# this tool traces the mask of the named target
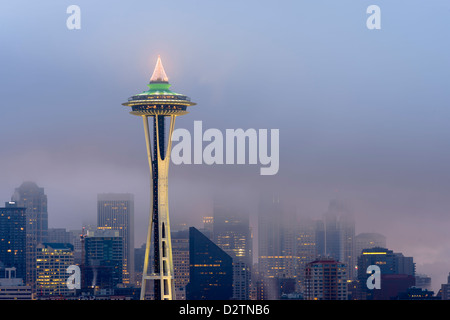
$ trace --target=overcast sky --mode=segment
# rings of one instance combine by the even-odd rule
[[[49,226],[76,229],[83,223],[96,223],[96,194],[108,192],[130,192],[135,195],[136,247],[144,241],[148,218],[149,177],[142,121],[121,104],[131,96],[146,90],[156,59],[160,55],[174,91],[188,95],[198,104],[190,108],[190,113],[177,119],[176,127],[192,131],[195,120],[201,120],[204,128],[280,129],[280,170],[276,176],[260,176],[259,165],[170,165],[170,213],[173,224],[186,221],[189,225],[200,225],[201,216],[212,214],[211,198],[215,194],[230,190],[249,197],[249,208],[255,208],[260,191],[279,192],[289,206],[295,206],[299,216],[322,217],[331,199],[338,198],[351,202],[356,215],[356,232],[379,232],[386,236],[389,249],[414,257],[418,272],[432,275],[434,290],[444,283],[450,269],[450,177],[449,74],[450,4],[447,0],[421,1],[337,1],[333,0],[295,1],[75,1],[1,1],[0,6],[0,201],[8,201],[16,187],[26,180],[35,181],[48,195]],[[77,4],[81,10],[81,30],[69,30],[66,26],[67,6]],[[373,3],[381,7],[381,30],[368,30],[366,8]]]

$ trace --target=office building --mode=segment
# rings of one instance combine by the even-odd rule
[[[39,187],[35,182],[23,182],[20,187],[16,188],[11,200],[11,201],[16,202],[19,207],[25,207],[27,216],[27,234],[37,243],[42,243],[47,241],[48,223],[47,196],[44,191],[44,188]]]
[[[83,287],[97,289],[113,289],[123,282],[123,268],[122,268],[124,257],[123,251],[124,243],[119,230],[102,230],[88,231],[84,241],[84,251],[85,255],[83,269]]]
[[[296,251],[295,255],[297,256],[296,272],[297,278],[297,292],[304,292],[305,289],[304,284],[304,279],[306,264],[315,260],[317,256],[316,241],[315,237],[316,233],[315,231],[316,221],[308,218],[301,218],[298,225],[298,229],[296,235]]]
[[[258,206],[258,266],[259,276],[262,278],[266,277],[270,278],[277,277],[285,277],[287,273],[291,273],[294,267],[294,258],[292,255],[286,256],[283,244],[283,222],[284,218],[282,205],[278,196],[274,196],[270,197],[262,196]]]
[[[189,272],[190,268],[189,257],[189,230],[179,230],[181,231],[172,232],[172,248],[173,252],[174,274],[174,284],[175,288],[176,300],[186,300],[186,287],[189,282]]]
[[[391,250],[384,248],[374,247],[376,248],[363,249],[361,254],[358,259],[358,273],[361,278],[366,278],[366,272],[367,268],[371,265],[375,265],[379,266],[382,274],[406,274],[415,277],[415,264],[412,257],[406,257],[401,253],[396,253]]]
[[[261,264],[261,257],[282,256],[282,219],[283,211],[281,203],[278,197],[269,197],[263,196],[260,200],[258,207],[258,256],[260,263],[259,270],[262,275],[266,271],[266,267]]]
[[[396,253],[385,248],[373,247],[375,248],[363,249],[358,259],[358,278],[361,288],[361,292],[366,299],[370,300],[374,299],[383,300],[390,299],[398,296],[399,293],[404,292],[410,287],[415,286],[415,264],[412,257],[406,257],[401,253]],[[375,265],[379,267],[381,275],[381,289],[371,289],[367,288],[366,283],[368,277],[367,270],[370,265]]]
[[[205,235],[195,228],[191,227],[189,230],[189,246],[190,274],[189,282],[186,288],[186,300],[228,300],[232,298],[233,294],[233,268],[232,257],[206,237]]]
[[[305,271],[305,288],[306,286],[305,297],[306,300],[347,300],[347,284],[346,265],[333,259],[325,258],[321,258],[307,264]]]
[[[15,274],[18,278],[25,279],[26,275],[26,208],[18,206],[16,202],[6,202],[4,208],[0,208],[0,261],[5,268],[15,268]]]
[[[123,241],[123,264],[122,281],[125,286],[132,286],[135,284],[134,271],[134,198],[133,194],[111,193],[106,194],[98,194],[97,201],[97,228],[103,230],[114,230],[119,231],[119,235]]]
[[[215,199],[214,204],[213,229],[213,242],[233,258],[233,268],[234,272],[233,279],[233,299],[238,300],[248,300],[250,296],[251,270],[252,262],[252,238],[249,223],[249,215],[246,211],[236,205],[226,201]]]
[[[332,258],[347,265],[347,276],[351,279],[356,277],[355,235],[355,224],[353,212],[349,204],[343,201],[337,200],[331,200],[329,206],[328,211],[324,214],[322,222],[318,220],[316,236],[317,252],[319,256]]]
[[[72,295],[75,293],[75,289],[69,289],[66,283],[69,275],[65,272],[69,266],[74,264],[73,251],[73,246],[68,243],[42,243],[37,246],[36,263],[36,294],[39,299],[55,298],[67,295]]]
[[[26,207],[26,235],[27,239],[26,260],[26,276],[25,280],[26,284],[31,285],[34,292],[35,289],[36,271],[36,249],[37,245],[47,241],[48,223],[47,196],[44,191],[44,188],[38,187],[37,183],[28,181],[23,183],[17,188],[11,198],[11,202],[16,202],[19,207]]]

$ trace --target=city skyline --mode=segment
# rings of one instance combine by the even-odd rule
[[[257,165],[171,165],[169,196],[172,220],[200,226],[202,216],[211,215],[213,195],[231,191],[246,195],[253,225],[260,192],[278,192],[299,216],[321,217],[327,210],[330,199],[345,199],[351,203],[355,212],[356,232],[378,232],[386,236],[388,248],[414,257],[419,271],[433,277],[433,285],[444,283],[450,270],[450,236],[447,231],[450,221],[450,173],[448,145],[450,134],[448,123],[450,94],[446,87],[450,66],[448,36],[448,1],[440,0],[427,4],[414,0],[406,4],[377,0],[382,12],[382,30],[368,30],[366,25],[368,1],[355,4],[350,0],[328,3],[287,1],[283,4],[249,1],[240,4],[199,1],[197,5],[176,1],[166,4],[138,1],[126,5],[101,1],[77,1],[82,15],[81,30],[68,30],[66,24],[68,3],[3,2],[0,6],[0,19],[5,27],[0,30],[2,72],[0,90],[4,125],[0,127],[1,160],[0,165],[0,201],[8,201],[16,187],[25,181],[34,181],[47,192],[49,226],[73,229],[95,221],[97,193],[131,193],[135,195],[135,226],[146,226],[148,217],[148,175],[142,128],[118,105],[147,80],[158,54],[164,57],[164,65],[180,92],[186,92],[201,106],[177,122],[177,127],[192,131],[194,121],[202,119],[204,128],[280,129],[280,169],[275,176],[261,176]],[[141,244],[146,231],[146,227],[135,229],[137,246]]]
[[[272,207],[267,206],[268,202],[262,203],[266,206],[260,206],[260,210],[259,214],[266,215],[264,211],[271,210],[279,211],[279,215],[280,223],[276,226],[271,222],[275,230],[281,228],[276,233],[276,239],[270,234],[266,235],[271,239],[280,242],[274,248],[273,252],[260,251],[253,265],[254,269],[251,282],[246,283],[243,288],[250,286],[247,290],[253,287],[251,297],[255,300],[255,294],[259,295],[261,288],[265,293],[264,295],[265,299],[280,299],[280,292],[276,294],[278,286],[284,283],[281,288],[286,285],[285,290],[301,290],[296,292],[303,292],[305,300],[313,298],[308,295],[305,286],[308,286],[308,281],[304,282],[303,276],[308,277],[308,272],[302,276],[302,269],[318,261],[335,261],[335,263],[341,263],[349,280],[356,280],[356,272],[352,275],[350,271],[353,267],[342,261],[346,261],[348,252],[344,245],[341,249],[341,257],[336,258],[339,254],[339,241],[330,244],[332,249],[328,254],[326,247],[330,245],[325,244],[325,250],[322,241],[326,239],[338,230],[344,235],[344,240],[349,234],[349,228],[354,230],[352,226],[352,222],[347,221],[348,207],[348,203],[342,202],[335,200],[330,201],[329,210],[323,215],[322,219],[314,220],[300,218],[290,212],[286,212],[278,197],[273,197],[272,201],[276,205]],[[361,263],[363,257],[367,254],[376,260],[384,258],[384,254],[390,252],[390,257],[394,256],[405,261],[400,263],[389,263],[389,269],[386,269],[381,272],[381,277],[391,289],[380,294],[376,294],[377,299],[389,299],[389,294],[397,294],[391,291],[395,286],[396,281],[401,281],[397,283],[406,290],[408,283],[414,283],[414,274],[418,287],[409,292],[401,291],[403,297],[407,294],[425,294],[431,297],[433,291],[426,291],[422,292],[420,288],[432,289],[436,288],[434,292],[445,295],[441,290],[447,290],[446,283],[435,283],[426,275],[416,271],[415,262],[413,262],[414,257],[404,257],[402,253],[393,253],[390,246],[386,246],[386,239],[383,235],[376,233],[360,233],[351,235],[352,242],[350,255],[355,255],[354,258],[358,260],[358,280],[359,284],[355,284],[355,288],[359,286],[364,287],[366,275],[362,272],[367,266]],[[244,222],[249,218],[245,210],[240,210],[236,203],[232,204],[227,204],[222,201],[217,202],[218,198],[215,199],[214,215],[217,219],[209,217],[205,217],[204,222],[204,228],[200,228],[205,237],[209,238],[212,245],[218,247],[227,252],[227,256],[233,260],[233,271],[234,277],[242,271],[239,271],[246,263],[242,264],[245,260],[240,259],[234,260],[239,256],[248,250],[248,245],[244,244],[252,241],[252,239],[243,240],[252,232],[252,226]],[[123,206],[125,201],[131,201],[132,206],[133,195],[129,194],[99,194],[98,197],[99,214],[97,227],[91,226],[83,226],[83,229],[87,228],[87,233],[84,241],[86,244],[86,253],[90,252],[87,245],[87,241],[97,237],[106,244],[103,239],[107,240],[114,236],[111,232],[115,232],[116,243],[120,244],[120,248],[116,246],[119,250],[122,250],[122,238],[119,234],[121,227],[115,228],[111,223],[111,227],[107,227],[110,220],[117,220],[120,225],[125,219],[120,215],[103,212],[101,208],[104,206],[111,206],[116,210],[122,210],[131,205],[126,203],[124,208],[116,208],[115,206]],[[52,240],[48,243],[39,244],[37,248],[46,248],[48,245],[55,249],[66,248],[71,247],[70,252],[78,245],[72,241],[78,242],[78,237],[72,238],[69,234],[77,231],[73,230],[48,228],[48,232],[52,234]],[[99,293],[112,288],[108,283],[115,280],[108,278],[112,275],[106,272],[105,274],[97,274],[105,280],[99,280]],[[179,228],[175,228],[174,232],[179,240],[185,238],[187,232],[195,227],[184,224]],[[187,265],[184,257],[179,256],[177,277],[184,277],[184,269],[189,266],[189,260]],[[343,223],[337,223],[337,230],[332,227],[331,234],[323,233],[323,227],[333,226],[333,214],[337,220],[344,218]],[[60,290],[67,290],[65,286],[58,285],[58,289],[51,289],[51,291],[40,291],[38,295],[54,294]],[[26,209],[18,207],[14,201],[4,203],[6,208],[0,208],[5,210],[11,207],[14,211],[16,207],[24,211]],[[349,284],[349,297],[360,297],[361,291],[353,292],[354,289],[350,290],[350,282]],[[308,245],[313,244],[313,254],[305,252],[303,247],[306,243]],[[312,244],[310,238],[305,236],[308,232],[307,230],[313,225],[313,235]],[[185,248],[177,246],[177,250],[173,253],[178,256],[179,254],[184,255]],[[99,270],[109,268],[111,263],[107,262],[109,264],[102,264],[98,265]],[[272,256],[268,258],[277,258],[268,264],[265,260],[267,254]],[[243,279],[248,276],[243,275],[244,278],[238,278],[234,279],[244,284],[246,281]],[[123,284],[134,286],[130,281],[123,278]],[[358,245],[364,249],[361,254],[355,249]],[[117,270],[125,277],[127,273],[125,269]],[[107,247],[100,243],[95,245],[104,250]],[[93,255],[102,251],[94,248]],[[141,247],[135,246],[135,249],[143,250],[144,246]],[[179,291],[180,297],[184,296],[184,291]],[[61,268],[57,266],[58,258],[55,261],[55,268]],[[263,225],[259,222],[258,232],[261,227]],[[333,240],[340,237],[332,235]],[[66,275],[62,272],[61,276],[65,279]],[[43,261],[38,255],[37,261]],[[434,299],[440,299],[440,296],[434,296]],[[116,267],[127,265],[121,263]],[[197,265],[190,263],[191,268]],[[74,259],[73,253],[71,253],[71,259]],[[94,260],[96,264],[101,260]],[[41,191],[45,189],[36,187]],[[240,249],[245,247],[247,248],[243,251]],[[297,288],[296,282],[301,286]],[[134,250],[134,256],[138,252]],[[370,262],[373,264],[379,264],[376,262]],[[424,282],[428,278],[429,283]],[[344,299],[343,295],[338,299]],[[134,280],[140,281],[139,277]],[[126,257],[125,250],[123,258]],[[376,258],[378,254],[382,257]],[[40,279],[46,275],[42,274]],[[260,275],[255,278],[256,273]],[[218,222],[217,227],[213,226]],[[123,242],[124,247],[127,242]],[[262,283],[260,279],[265,279]],[[226,224],[231,224],[227,227],[226,228]],[[89,267],[86,260],[86,266]],[[79,230],[78,234],[83,231]],[[347,293],[342,292],[345,296]],[[142,271],[134,269],[138,272]]]

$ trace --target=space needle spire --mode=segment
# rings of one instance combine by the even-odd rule
[[[174,268],[173,264],[168,201],[168,175],[171,147],[171,140],[176,117],[188,113],[187,107],[195,105],[187,96],[171,91],[169,81],[159,55],[147,90],[131,97],[122,105],[131,107],[131,114],[142,117],[143,121],[148,160],[151,178],[151,190],[150,194],[151,204],[146,246],[144,265],[141,288],[141,300],[145,299],[147,291],[147,285],[149,281],[153,281],[153,291],[155,300],[170,300],[175,299],[174,284]]]

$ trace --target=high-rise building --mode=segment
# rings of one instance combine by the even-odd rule
[[[153,281],[154,299],[170,300],[174,298],[174,270],[172,258],[171,235],[168,205],[168,170],[170,162],[170,156],[172,141],[172,134],[174,129],[176,117],[187,114],[187,107],[195,105],[188,97],[171,91],[169,81],[159,56],[156,65],[148,86],[149,90],[131,97],[122,105],[132,107],[131,114],[139,116],[143,119],[148,160],[152,181],[151,206],[141,291],[141,299],[145,299],[147,285],[147,281]],[[152,120],[153,126],[151,135],[148,118]]]
[[[145,250],[146,250],[145,246],[145,242],[139,248],[135,248],[134,252],[135,258],[135,275],[137,287],[141,287],[142,272],[144,264]]]
[[[192,227],[189,230],[189,248],[190,270],[190,277],[189,282],[186,288],[186,300],[228,300],[232,298],[233,294],[233,268],[232,257],[215,244],[196,228]]]
[[[36,272],[36,249],[37,245],[47,241],[48,223],[47,196],[44,191],[44,188],[39,187],[36,183],[27,181],[22,183],[20,187],[16,188],[14,193],[11,198],[11,202],[16,202],[18,206],[26,208],[26,233],[27,239],[26,262],[26,283],[32,286],[34,292],[35,288]]]
[[[252,262],[252,238],[249,223],[249,214],[241,208],[230,203],[216,199],[214,203],[213,234],[213,240],[219,247],[230,255],[233,259],[233,267],[234,271],[233,280],[233,299],[238,300],[248,300],[250,296],[251,270]]]
[[[258,211],[258,249],[259,253],[258,258],[258,266],[259,276],[263,278],[266,277],[284,279],[296,279],[298,262],[299,258],[297,254],[297,242],[298,224],[295,210],[285,208],[277,196],[268,197],[266,196],[260,199]],[[271,285],[282,282],[267,281],[259,283],[270,283]]]
[[[174,274],[174,283],[176,296],[176,300],[186,300],[186,287],[189,282],[189,272],[190,268],[189,259],[189,230],[179,230],[181,231],[172,232],[172,246],[173,252]]]
[[[298,291],[303,293],[305,289],[304,284],[304,279],[306,264],[315,260],[317,256],[316,241],[315,237],[316,235],[316,223],[314,220],[307,218],[302,218],[299,222],[297,231],[296,236],[296,246],[297,266],[296,264],[297,272],[296,271],[297,277]]]
[[[283,209],[279,197],[274,196],[270,198],[271,197],[262,196],[258,206],[258,269],[260,277],[276,277],[278,274],[278,270],[284,272],[285,267],[280,266],[280,262],[284,266],[283,256],[282,239],[282,225]]]
[[[305,300],[347,300],[347,284],[346,265],[333,259],[327,258],[321,258],[307,264],[305,271],[305,283],[306,287],[305,296]]]
[[[36,243],[42,243],[47,241],[48,223],[47,196],[44,191],[44,188],[39,187],[35,182],[23,182],[20,187],[16,188],[11,200],[17,203],[21,207],[25,207],[27,216],[27,235],[30,235]]]
[[[17,278],[25,279],[26,275],[26,208],[18,206],[16,202],[6,202],[4,208],[0,208],[0,261],[5,268],[15,268],[15,273]]]
[[[56,297],[74,294],[75,289],[68,289],[67,282],[68,275],[66,271],[69,266],[74,264],[73,251],[73,245],[66,243],[42,243],[37,246],[36,265],[36,293],[38,298],[41,299],[47,297]]]
[[[252,241],[248,213],[239,211],[236,209],[221,205],[215,205],[214,210],[213,237],[215,243],[230,255],[239,259],[250,265],[252,261]]]
[[[85,256],[83,269],[83,284],[85,288],[104,289],[113,289],[123,282],[123,255],[124,242],[118,230],[97,230],[93,231],[89,231],[84,239],[84,250]]]
[[[282,206],[278,197],[271,197],[273,198],[265,197],[261,198],[258,209],[258,253],[259,261],[262,257],[277,256],[282,256],[282,250],[281,238],[282,229]],[[260,268],[262,274],[265,270],[264,268]]]
[[[331,200],[329,206],[328,211],[324,214],[322,222],[318,222],[317,227],[316,240],[318,252],[317,252],[319,256],[332,258],[347,265],[347,274],[350,280],[356,277],[355,237],[355,225],[354,216],[352,210],[348,204],[342,201],[336,200]]]
[[[132,194],[124,193],[109,193],[105,194],[99,194],[97,201],[97,228],[105,230],[115,230],[119,231],[119,235],[123,241],[123,276],[122,280],[124,285],[131,286],[135,283],[134,278],[134,197]]]

